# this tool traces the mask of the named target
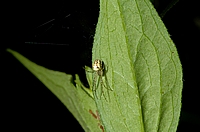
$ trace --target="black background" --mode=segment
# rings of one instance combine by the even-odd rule
[[[99,13],[99,1],[90,0],[86,1],[79,1],[69,2],[61,0],[59,1],[28,1],[24,3],[5,3],[5,8],[2,14],[2,40],[0,56],[1,60],[1,114],[3,125],[7,129],[33,130],[76,131],[84,131],[79,124],[61,102],[36,78],[18,61],[9,53],[5,51],[8,47],[20,53],[32,61],[47,68],[72,74],[79,73],[84,81],[84,70],[81,68],[85,65],[91,66],[91,51],[94,33]],[[180,1],[171,9],[167,13],[162,19],[166,26],[170,35],[176,46],[179,54],[183,69],[183,83],[184,83],[182,99],[182,108],[178,131],[196,131],[200,122],[199,92],[200,86],[198,85],[200,72],[198,63],[199,57],[200,31],[200,20],[198,7],[198,3],[192,2]],[[168,4],[165,0],[155,1],[155,7],[160,14]],[[31,44],[23,42],[37,42]]]

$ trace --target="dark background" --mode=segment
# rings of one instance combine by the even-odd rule
[[[90,0],[86,1],[73,1],[68,2],[63,0],[57,1],[45,1],[29,1],[25,3],[5,3],[6,8],[2,13],[2,43],[0,52],[1,66],[1,99],[1,121],[6,129],[35,130],[72,131],[83,131],[79,124],[61,102],[36,78],[18,61],[9,53],[5,51],[7,47],[20,53],[32,61],[47,68],[72,74],[79,73],[85,83],[83,65],[91,66],[91,54],[93,38],[99,12],[99,1]],[[182,108],[178,131],[196,131],[200,122],[199,91],[200,87],[198,84],[200,71],[198,62],[199,58],[200,30],[200,19],[197,1],[190,2],[180,1],[171,9],[167,13],[162,19],[166,26],[170,35],[176,46],[179,54],[183,69],[183,81],[184,85],[183,89]],[[163,0],[155,1],[154,5],[160,15],[169,3]]]

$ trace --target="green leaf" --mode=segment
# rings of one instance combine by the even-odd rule
[[[94,101],[93,98],[82,89],[82,85],[78,76],[77,74],[76,77],[76,88],[73,84],[72,81],[72,75],[70,75],[60,72],[47,69],[32,62],[24,57],[18,53],[10,49],[6,50],[14,55],[23,65],[41,81],[50,91],[56,95],[59,99],[67,108],[74,116],[79,122],[85,131],[101,132],[102,130],[100,122],[98,118],[96,117],[97,115],[96,111],[97,109]]]
[[[149,0],[100,0],[100,14],[96,30],[93,49],[93,61],[96,59],[101,59],[107,68],[105,76],[107,79],[107,85],[113,89],[113,91],[107,90],[104,87],[104,91],[109,97],[109,101],[102,97],[100,98],[95,97],[95,99],[102,123],[104,127],[105,131],[114,132],[122,132],[128,131],[133,132],[158,132],[156,131],[164,132],[168,131],[172,132],[176,131],[179,119],[181,106],[182,78],[182,70],[177,51],[163,23]],[[97,90],[97,95],[100,95],[102,88],[100,85]]]

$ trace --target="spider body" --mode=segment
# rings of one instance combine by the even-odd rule
[[[104,66],[102,61],[98,59],[96,59],[93,64],[92,67],[92,68],[95,73],[96,71],[99,76],[103,76],[104,72]]]
[[[92,68],[95,75],[93,75],[93,86],[92,90],[94,91],[96,98],[97,96],[97,95],[96,91],[99,85],[99,78],[100,80],[101,85],[101,90],[100,97],[101,97],[103,93],[103,95],[105,98],[106,99],[104,92],[104,88],[109,89],[107,90],[111,90],[113,89],[109,88],[108,83],[106,82],[106,86],[104,83],[103,78],[104,74],[105,75],[106,69],[105,69],[103,61],[102,61],[98,59],[96,59],[92,65]],[[106,81],[108,81],[107,80],[105,76],[105,82]],[[99,77],[98,79],[97,81],[97,77]]]

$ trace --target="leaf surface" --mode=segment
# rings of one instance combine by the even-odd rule
[[[109,100],[102,97],[97,99],[97,97],[101,95],[102,90],[101,85],[99,85],[95,99],[105,131],[112,132],[122,131],[139,132],[171,131],[176,131],[180,115],[182,84],[182,70],[177,51],[165,27],[150,1],[146,0],[100,0],[100,14],[96,30],[93,49],[93,63],[95,59],[101,59],[104,63],[107,71],[104,78],[104,84],[113,89],[113,91],[103,89],[105,94]]]

